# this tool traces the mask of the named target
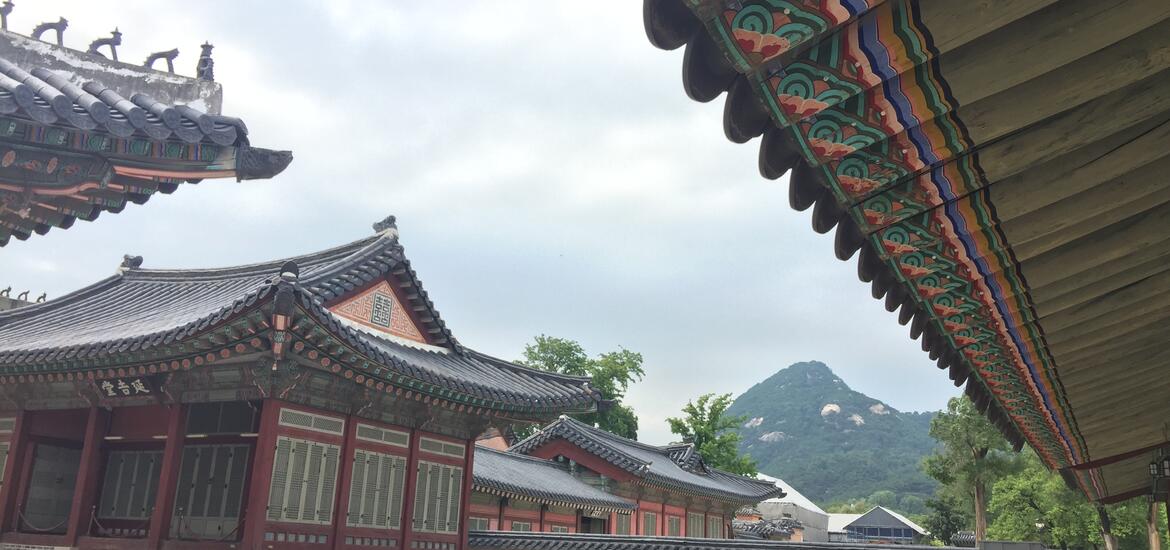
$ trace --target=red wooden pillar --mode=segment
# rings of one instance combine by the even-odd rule
[[[251,478],[248,486],[247,503],[243,519],[243,536],[239,547],[246,549],[261,548],[267,515],[268,493],[272,468],[275,457],[275,450],[277,434],[277,423],[280,409],[279,402],[272,400],[264,400],[262,404],[259,434],[250,471]]]
[[[468,526],[472,485],[473,481],[474,452],[475,446],[474,439],[466,444],[466,454],[464,466],[462,494],[458,531],[460,534],[460,549],[465,549],[469,547],[469,531]]]
[[[185,435],[184,423],[186,414],[186,406],[176,402],[168,407],[168,419],[165,445],[161,462],[154,509],[151,516],[148,534],[148,548],[158,549],[169,532],[171,519],[173,515],[174,503]]]
[[[92,508],[94,504],[101,474],[101,449],[105,434],[107,433],[109,416],[106,410],[91,406],[88,414],[79,470],[74,491],[74,498],[70,512],[65,539],[66,546],[76,546],[79,536],[88,534],[92,518]]]
[[[19,474],[23,468],[28,447],[27,426],[28,414],[23,410],[17,412],[13,430],[9,442],[8,457],[5,470],[2,474],[0,489],[0,532],[15,530],[12,519],[18,506],[16,497],[23,479]]]
[[[538,517],[537,521],[538,525],[536,529],[537,532],[545,532],[545,521],[546,515],[547,505],[543,504],[540,504],[538,510]]]
[[[357,424],[357,416],[346,416],[347,426],[340,454],[342,463],[340,481],[335,492],[335,504],[333,508],[336,512],[334,516],[334,529],[332,539],[335,548],[340,546],[348,518],[348,503],[353,470]]]
[[[412,428],[407,460],[406,484],[404,494],[402,539],[400,548],[409,549],[410,543],[414,538],[413,526],[414,506],[416,488],[418,473],[418,449],[422,432]]]

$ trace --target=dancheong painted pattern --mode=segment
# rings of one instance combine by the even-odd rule
[[[761,171],[773,178],[794,167],[792,200],[800,210],[815,204],[814,227],[823,232],[838,224],[838,252],[844,259],[861,249],[862,270],[894,290],[884,292],[890,311],[903,306],[903,322],[913,320],[912,331],[948,345],[929,350],[943,367],[950,366],[957,386],[977,372],[966,390],[1017,446],[1025,438],[1051,466],[1064,467],[1086,461],[1087,453],[1056,373],[1024,278],[1002,231],[988,192],[989,181],[959,105],[937,65],[940,52],[915,2],[870,0],[808,2],[767,0],[727,2],[692,0],[685,2],[646,2],[646,26],[652,42],[667,49],[687,45],[683,83],[690,97],[705,102],[728,90],[724,124],[730,138],[741,143],[762,134]],[[1078,483],[1086,490],[1099,482],[1091,472],[1078,472]]]

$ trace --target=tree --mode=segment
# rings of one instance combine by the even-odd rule
[[[970,520],[963,509],[963,505],[952,496],[941,492],[938,498],[928,499],[925,504],[929,511],[925,520],[924,527],[931,533],[934,538],[945,545],[950,545],[954,535],[963,530],[970,524]]]
[[[1004,477],[995,483],[989,507],[996,517],[988,529],[989,537],[1007,540],[1031,540],[1044,542],[1048,547],[1064,549],[1099,548],[1104,545],[1101,520],[1097,508],[1078,492],[1069,489],[1059,475],[1046,469],[1034,453],[1028,452],[1021,459],[1022,467],[1018,472]],[[1112,537],[1116,538],[1118,547],[1127,549],[1148,547],[1150,540],[1147,524],[1148,505],[1144,500],[1137,499],[1104,508],[1110,519]]]
[[[667,420],[673,433],[682,437],[683,442],[693,444],[706,463],[714,467],[737,474],[751,476],[757,473],[756,463],[748,456],[738,454],[738,447],[741,437],[735,428],[745,421],[747,417],[735,417],[724,414],[732,402],[732,394],[705,394],[690,402],[683,408],[684,418],[667,418]]]
[[[644,375],[642,354],[623,349],[614,352],[604,353],[595,358],[590,358],[578,342],[541,334],[534,339],[533,343],[525,346],[524,357],[519,363],[546,371],[570,375],[591,377],[591,386],[599,391],[603,397],[612,402],[607,409],[596,412],[571,415],[576,419],[617,435],[631,439],[637,439],[638,419],[632,408],[620,402],[631,384],[641,380]],[[522,438],[529,430],[515,430]]]
[[[973,503],[976,540],[985,540],[988,522],[987,515],[988,490],[995,481],[1013,468],[1015,461],[1004,438],[975,408],[969,400],[959,397],[948,400],[947,410],[938,414],[931,422],[930,435],[943,445],[934,453],[925,458],[923,464],[926,473],[943,484],[953,486],[969,495]]]

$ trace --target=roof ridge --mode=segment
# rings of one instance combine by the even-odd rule
[[[495,454],[509,457],[521,459],[560,469],[558,465],[554,461],[547,459],[522,454],[508,451],[503,451],[480,445],[476,445],[475,451],[478,452],[482,450]]]
[[[95,291],[103,290],[123,280],[124,275],[119,272],[106,278],[52,299],[42,302],[29,304],[5,311],[0,311],[0,320],[7,320],[18,319],[26,315],[52,309],[59,305],[64,304]]]
[[[650,444],[631,439],[626,438],[587,424],[568,416],[564,416],[565,419],[570,420],[594,433],[606,438],[617,439],[621,442],[645,449],[662,455],[668,460],[673,461],[669,455],[669,451],[664,447]]]
[[[138,280],[169,280],[179,277],[189,280],[193,276],[205,276],[210,279],[247,275],[260,274],[271,271],[274,277],[282,264],[291,261],[300,264],[307,261],[337,259],[353,256],[357,252],[379,239],[382,235],[375,235],[327,249],[294,256],[226,267],[202,268],[147,269],[139,268],[130,268],[125,271],[129,279]]]
[[[588,376],[571,375],[539,369],[496,357],[476,350],[468,349],[468,355],[478,358],[496,362],[502,367],[547,378],[551,378],[563,381],[578,381],[587,383],[591,382],[592,378]]]

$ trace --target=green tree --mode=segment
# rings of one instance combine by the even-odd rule
[[[996,480],[1012,470],[1016,462],[1004,438],[976,409],[968,399],[958,397],[949,400],[947,410],[939,413],[931,422],[930,435],[943,445],[924,459],[923,466],[926,473],[940,482],[968,494],[973,504],[976,540],[985,540],[988,522],[987,513],[988,491]]]
[[[929,510],[923,526],[928,530],[937,541],[945,545],[951,544],[953,536],[960,531],[965,530],[970,524],[970,520],[966,513],[962,504],[951,495],[940,493],[939,497],[926,500],[925,505]]]
[[[988,531],[991,537],[1009,540],[1034,540],[1043,542],[1050,547],[1064,549],[1098,548],[1104,545],[1100,517],[1096,508],[1078,492],[1069,489],[1059,475],[1046,469],[1034,453],[1028,452],[1023,460],[1023,467],[1019,472],[1001,479],[994,486],[990,509],[996,516]],[[1110,532],[1117,540],[1119,549],[1149,548],[1147,524],[1148,505],[1144,500],[1136,499],[1125,503],[1106,507],[1111,526]]]
[[[747,417],[728,416],[726,411],[733,401],[731,394],[705,394],[690,402],[683,408],[684,418],[667,418],[667,420],[673,433],[682,437],[683,442],[694,444],[706,463],[714,467],[737,474],[752,476],[757,473],[756,463],[748,456],[739,454],[738,447],[742,436],[734,429],[745,421]]]
[[[561,374],[592,377],[591,386],[599,391],[611,403],[609,408],[596,412],[573,415],[576,419],[623,437],[637,439],[638,419],[632,408],[620,402],[631,384],[641,380],[644,375],[642,354],[623,349],[603,354],[591,359],[577,341],[543,335],[535,337],[533,344],[526,345],[521,363],[527,366]],[[517,435],[524,437],[531,429],[517,428]]]

